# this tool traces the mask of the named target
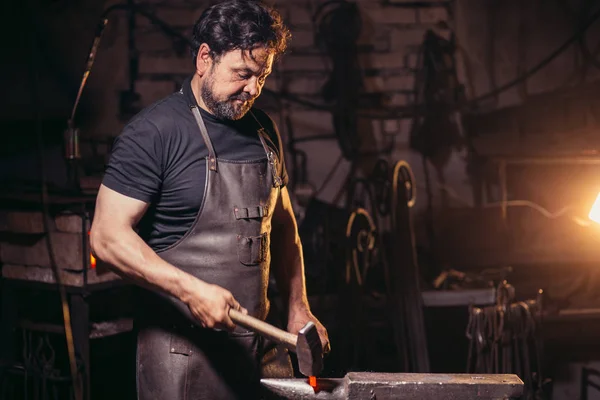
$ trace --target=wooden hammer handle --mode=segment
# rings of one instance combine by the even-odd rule
[[[297,336],[249,315],[244,314],[234,309],[230,309],[229,316],[234,323],[277,342],[284,344],[292,351],[296,352]]]

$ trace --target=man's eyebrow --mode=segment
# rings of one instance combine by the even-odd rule
[[[261,71],[260,69],[254,70],[247,66],[244,67],[234,67],[233,70],[235,72],[243,72],[250,73],[254,75],[258,75]],[[264,70],[261,75],[267,75],[271,73],[273,71],[270,69],[266,70]]]
[[[255,74],[259,72],[258,70],[254,70],[246,66],[244,67],[235,67],[232,69],[236,72],[245,72]]]

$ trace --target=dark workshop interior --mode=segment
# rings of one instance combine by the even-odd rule
[[[292,36],[286,52],[277,60],[255,105],[274,119],[281,135],[289,181],[287,185],[303,248],[306,289],[311,310],[327,329],[331,345],[317,383],[304,398],[432,399],[503,398],[563,400],[600,398],[600,3],[593,0],[267,0],[281,15]],[[136,398],[136,286],[91,253],[89,237],[98,193],[115,140],[136,113],[179,90],[186,78],[195,72],[189,46],[194,22],[212,2],[204,0],[23,0],[3,3],[0,109],[0,400],[27,399],[119,400]],[[367,376],[370,393],[352,394],[324,387]],[[402,394],[407,373],[429,374],[421,392]],[[282,299],[271,278],[268,295],[273,308],[285,316]],[[293,352],[294,384],[307,385]],[[492,391],[467,389],[501,377]],[[297,388],[276,398],[299,398]],[[452,374],[469,374],[469,385]]]

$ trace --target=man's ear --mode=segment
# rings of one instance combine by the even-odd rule
[[[196,59],[196,70],[199,75],[202,76],[207,72],[212,62],[212,58],[210,54],[210,48],[207,43],[202,43],[199,48]]]

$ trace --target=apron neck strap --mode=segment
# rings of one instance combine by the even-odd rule
[[[217,171],[217,161],[215,152],[206,127],[199,110],[196,105],[190,105],[190,108],[195,118],[203,139],[208,150],[209,154],[207,163],[208,167],[211,171]]]
[[[257,123],[260,128],[259,128],[257,132],[260,140],[265,152],[268,156],[272,151],[271,146],[270,148],[266,142],[266,139],[270,139],[265,129],[258,119],[256,117],[252,111],[249,111],[250,114],[254,119]]]
[[[282,179],[278,171],[278,160],[272,148],[267,144],[267,140],[271,143],[273,143],[271,139],[266,132],[264,128],[260,122],[251,110],[250,113],[260,127],[258,131],[258,135],[267,156],[268,162],[270,163],[273,180],[273,186],[278,187],[282,186]]]

